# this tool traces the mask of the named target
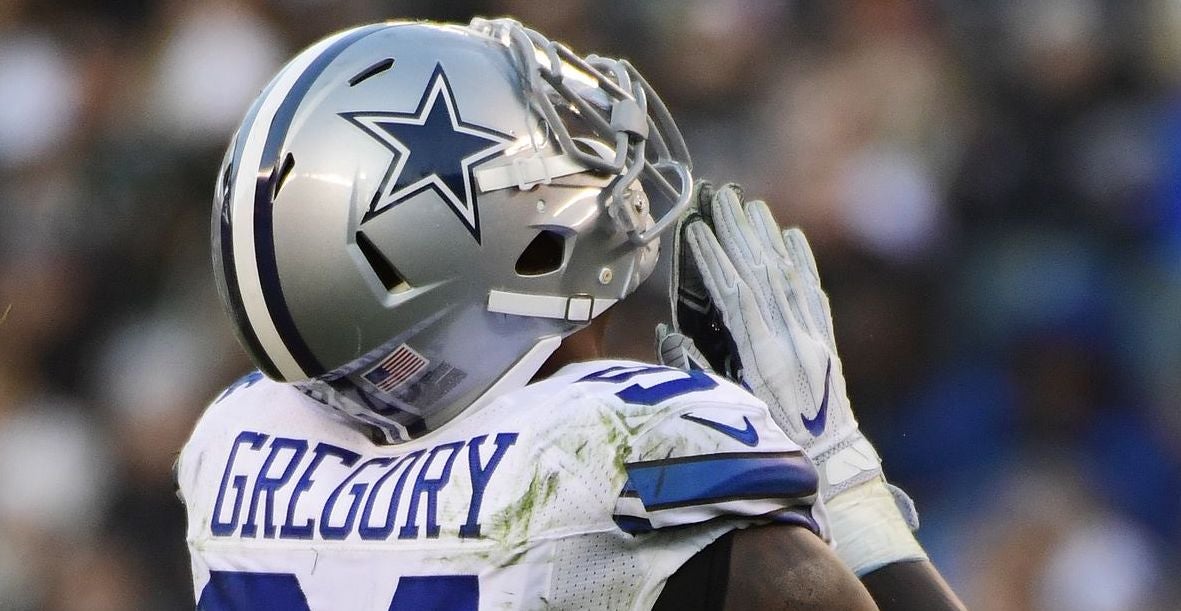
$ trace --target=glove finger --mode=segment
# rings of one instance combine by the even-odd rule
[[[692,223],[685,228],[685,241],[707,288],[716,301],[735,289],[740,280],[737,272],[713,233],[704,223]]]
[[[657,340],[656,345],[659,362],[664,365],[687,371],[699,370],[704,371],[713,371],[706,358],[700,352],[691,338],[681,333],[672,331],[666,323],[658,323],[655,333]]]
[[[681,320],[682,312],[681,304],[686,306],[689,313],[702,313],[708,310],[708,296],[702,283],[701,274],[691,253],[685,250],[684,237],[687,226],[702,220],[695,210],[691,210],[679,219],[673,235],[672,257],[673,262],[668,295],[674,329],[680,331],[688,324],[692,326],[691,321]]]
[[[766,203],[761,200],[747,202],[745,207],[748,218],[765,248],[779,256],[784,263],[790,264],[791,260],[779,226]]]
[[[740,261],[759,261],[761,257],[761,244],[743,209],[740,193],[731,185],[724,185],[717,193],[711,202],[711,209],[713,213],[713,228],[719,242],[731,260],[737,264]]]
[[[694,184],[689,206],[679,219],[673,233],[672,259],[673,263],[669,285],[669,302],[672,315],[672,324],[675,331],[680,332],[687,328],[695,328],[700,327],[710,308],[709,296],[702,283],[701,274],[693,257],[684,247],[684,237],[687,226],[696,222],[710,223],[708,216],[710,201],[717,190],[711,181],[699,179]]]
[[[711,206],[711,202],[717,192],[717,188],[711,181],[700,179],[695,183],[693,196],[691,198],[691,208],[695,210],[711,229],[713,225]]]
[[[698,263],[704,283],[716,307],[721,311],[724,323],[732,336],[743,363],[753,363],[756,351],[752,341],[753,337],[768,338],[772,337],[749,288],[741,279],[716,238],[704,223],[695,223],[687,227],[686,242]]]
[[[778,326],[787,311],[779,311],[774,289],[769,277],[773,272],[768,265],[771,256],[764,251],[761,241],[743,209],[739,191],[728,185],[719,190],[712,203],[715,233],[720,244],[742,280],[752,289],[753,296],[761,311],[766,314],[768,324]]]
[[[803,308],[810,313],[812,324],[822,331],[835,353],[835,343],[830,303],[820,284],[819,274],[815,259],[805,234],[796,226],[782,232],[792,262],[800,271],[800,275],[806,278],[808,285],[799,287],[799,298],[803,303]]]
[[[801,229],[796,226],[783,231],[782,236],[787,248],[790,260],[802,271],[807,273],[812,281],[819,285],[820,279],[817,266],[807,238]]]
[[[661,322],[656,325],[654,333],[655,333],[657,344],[659,345],[672,331],[670,327],[667,323]]]
[[[815,318],[809,313],[808,306],[800,303],[800,295],[811,290],[808,286],[797,286],[808,281],[800,276],[806,272],[794,261],[777,222],[767,204],[760,200],[747,203],[745,207],[746,213],[767,254],[774,253],[774,263],[778,270],[781,287],[776,290],[778,304],[786,319],[789,314],[810,330],[820,330],[815,324]]]

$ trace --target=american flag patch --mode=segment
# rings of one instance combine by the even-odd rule
[[[402,344],[370,370],[362,375],[365,379],[379,389],[388,393],[405,383],[422,371],[429,365],[430,361],[405,344]]]

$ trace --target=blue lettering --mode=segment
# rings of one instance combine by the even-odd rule
[[[426,450],[419,450],[402,457],[392,469],[375,482],[371,489],[364,508],[358,530],[361,538],[367,540],[385,540],[391,533],[394,526],[399,500],[409,475],[414,466],[423,455]],[[393,475],[400,470],[401,474],[392,493],[385,522],[382,526],[374,527],[369,525],[371,513],[380,487]]]
[[[405,506],[405,518],[397,534],[398,539],[437,538],[442,533],[438,522],[439,496],[449,484],[454,463],[466,445],[471,489],[466,520],[457,526],[460,539],[481,537],[480,513],[487,488],[508,451],[518,441],[518,433],[498,433],[490,440],[490,435],[480,435],[464,441],[456,441],[402,455],[364,458],[361,453],[328,443],[274,436],[243,430],[231,445],[213,511],[211,529],[214,536],[231,536],[237,531],[240,536],[308,540],[318,531],[323,540],[344,540],[356,529],[362,540],[389,540]],[[297,509],[307,491],[332,484],[323,479],[337,480],[339,468],[323,464],[330,457],[348,471],[328,495],[322,508]],[[235,469],[250,469],[236,462],[243,447],[252,452],[268,451],[256,473],[235,474]],[[278,491],[291,490],[285,507],[276,508]],[[387,500],[383,491],[392,486],[384,519],[378,513]],[[345,494],[352,495],[347,507],[333,513]],[[306,464],[303,460],[314,442]],[[408,493],[408,504],[401,503]],[[247,486],[252,491],[247,499]]]
[[[270,443],[271,449],[256,478],[247,519],[241,530],[241,537],[255,537],[257,530],[256,516],[260,497],[265,495],[264,538],[274,538],[276,528],[273,522],[274,502],[275,491],[290,479],[307,449],[307,440],[276,437]],[[284,450],[293,450],[292,456],[279,477],[272,477],[268,475],[277,456]]]
[[[234,476],[232,485],[236,493],[230,521],[223,522],[219,519],[228,481],[233,468],[239,447],[243,444],[249,444],[251,450],[258,450],[269,436],[258,432],[242,431],[236,438],[231,448],[213,510],[211,525],[211,531],[214,536],[230,536],[237,527],[243,498],[245,484],[247,479],[245,475]]]
[[[313,534],[315,520],[310,518],[302,525],[294,525],[296,505],[301,495],[313,486],[314,481],[312,476],[325,457],[332,455],[339,459],[341,464],[346,467],[351,467],[360,458],[360,454],[326,443],[318,443],[313,449],[313,456],[308,466],[294,488],[289,502],[285,522],[280,529],[279,538],[304,539],[310,539]]]
[[[440,489],[448,483],[452,466],[460,448],[465,444],[461,441],[436,446],[432,449],[417,477],[410,501],[406,522],[399,531],[398,539],[410,539],[418,537],[418,527],[416,523],[419,501],[424,493],[427,497],[426,537],[431,538],[438,538],[440,529],[436,521],[437,501],[437,495]],[[451,450],[439,478],[428,478],[427,473],[431,464],[436,456],[442,450]]]
[[[482,504],[482,497],[493,473],[499,464],[508,448],[514,444],[518,437],[518,433],[499,433],[494,440],[496,448],[485,466],[481,466],[480,454],[479,449],[488,436],[482,435],[471,439],[468,444],[469,469],[472,486],[472,494],[466,521],[459,529],[459,537],[464,538],[476,538],[480,536],[479,512]]]
[[[359,465],[330,495],[323,509],[319,530],[322,537],[327,540],[343,540],[351,530],[356,517],[357,509],[364,494],[368,487],[367,483],[359,483],[352,486],[350,493],[353,497],[344,524],[340,526],[333,526],[328,522],[333,509],[340,495],[347,485],[355,479],[370,465],[385,466],[397,459],[393,457],[380,457],[367,460]]]
[[[615,394],[622,400],[630,404],[654,405],[675,397],[694,392],[712,389],[718,385],[716,381],[703,371],[696,370],[686,371],[665,367],[646,366],[636,367],[614,366],[581,378],[577,382],[592,382],[599,381],[621,383],[639,375],[652,374],[661,374],[674,372],[683,376],[655,384],[649,388],[635,382]]]
[[[593,382],[597,381],[612,382],[622,382],[641,374],[664,370],[670,371],[673,369],[644,365],[638,366],[613,366],[587,375],[576,382]]]

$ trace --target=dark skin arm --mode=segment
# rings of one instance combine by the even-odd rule
[[[701,551],[670,577],[653,611],[671,611],[735,609],[815,609],[950,610],[964,610],[964,606],[929,561],[905,561],[891,564],[864,575],[859,583],[819,538],[803,528],[791,526],[766,526],[731,531]]]
[[[813,533],[799,526],[774,525],[746,529],[735,533],[730,561],[729,583],[724,608],[728,610],[752,609],[794,611],[814,611],[838,609],[852,611],[877,609],[869,594],[853,573],[846,568],[828,545]]]
[[[966,608],[932,564],[927,561],[910,561],[893,563],[864,575],[861,580],[877,604],[883,611],[904,610],[934,611],[951,610],[962,610]]]
[[[769,610],[808,610],[835,609],[855,611],[877,609],[868,592],[825,543],[811,531],[795,525],[767,525],[731,531],[698,553],[670,577],[653,610],[657,611]]]

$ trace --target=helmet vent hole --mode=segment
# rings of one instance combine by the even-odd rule
[[[516,262],[515,269],[517,274],[525,276],[535,276],[549,273],[558,270],[563,262],[565,247],[565,237],[558,233],[550,230],[543,230],[536,236],[524,250]]]
[[[395,60],[392,58],[386,58],[374,64],[350,78],[348,82],[350,87],[354,86],[365,80],[389,69],[393,66]]]
[[[288,151],[279,170],[277,181],[275,181],[274,192],[272,198],[277,197],[294,167],[295,163],[294,156]]]
[[[356,242],[361,252],[388,292],[401,292],[412,288],[402,275],[393,265],[377,248],[363,232],[357,231],[356,236]]]

